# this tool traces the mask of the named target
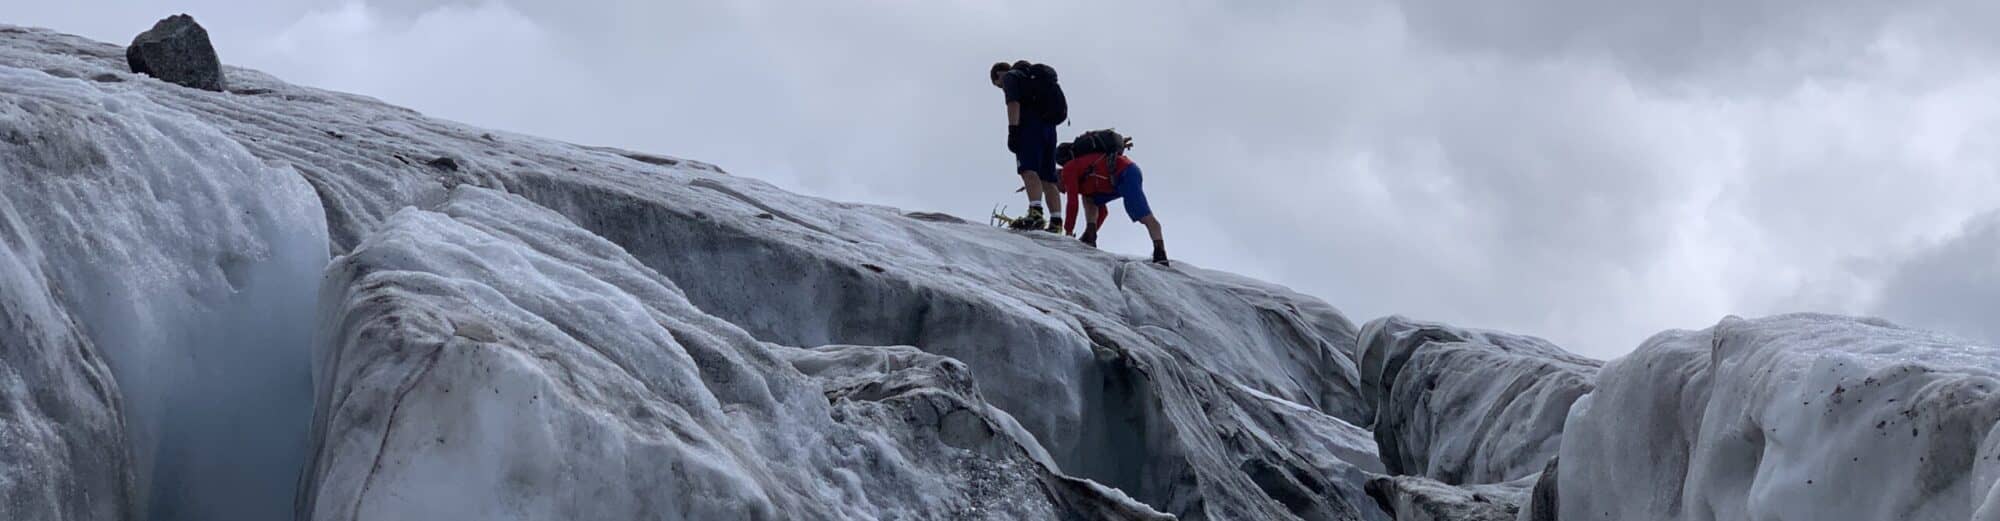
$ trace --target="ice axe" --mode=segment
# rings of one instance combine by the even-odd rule
[[[989,220],[989,224],[996,227],[1009,227],[1015,219],[1006,215],[1006,207],[1002,205],[996,205],[991,214]]]

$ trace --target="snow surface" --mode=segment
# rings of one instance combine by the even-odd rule
[[[1871,320],[1821,315],[1790,315],[1754,320],[1730,318],[1704,331],[1670,331],[1653,337],[1632,354],[1605,365],[1594,393],[1575,404],[1565,429],[1558,483],[1561,520],[1638,519],[1687,520],[1989,520],[2000,519],[2000,461],[1996,461],[1994,427],[2000,419],[2000,356],[1993,348]]]
[[[275,518],[289,513],[311,401],[305,380],[317,278],[327,258],[322,209],[304,181],[288,170],[270,167],[206,123],[137,95],[104,93],[88,82],[0,64],[0,167],[10,293],[4,304],[31,346],[61,349],[44,367],[15,367],[56,371],[25,378],[54,380],[30,389],[35,401],[46,403],[66,394],[84,422],[43,433],[57,437],[50,444],[91,443],[67,449],[71,470],[53,481],[23,480],[27,487],[88,486],[98,495],[77,505],[53,504],[52,516],[99,517],[144,508],[154,519]],[[102,378],[96,356],[107,362],[120,398]],[[121,422],[105,408],[121,404],[124,432],[103,432]],[[131,480],[133,489],[105,484]]]

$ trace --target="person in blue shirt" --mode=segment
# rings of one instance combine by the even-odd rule
[[[1016,229],[1043,229],[1053,232],[1062,229],[1063,207],[1060,199],[1054,154],[1057,143],[1056,122],[1044,121],[1040,107],[1027,106],[1037,101],[1032,99],[1033,89],[1029,61],[1012,63],[1000,62],[993,65],[989,73],[992,84],[1003,90],[1008,124],[1008,148],[1016,158],[1016,169],[1030,203],[1027,215],[1014,221],[1012,227]],[[1048,210],[1046,219],[1044,212],[1045,202]]]

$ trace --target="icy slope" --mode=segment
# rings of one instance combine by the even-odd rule
[[[0,519],[123,519],[132,512],[132,477],[117,389],[99,351],[41,276],[41,258],[27,247],[24,222],[7,199],[0,196],[0,342],[5,346],[0,351]],[[8,124],[0,115],[0,128]]]
[[[49,214],[48,201],[26,188],[47,186],[49,182],[108,165],[108,157],[91,154],[75,137],[42,129],[55,120],[43,100],[76,101],[61,93],[63,82],[17,70],[0,68],[0,185],[10,189],[0,191],[0,519],[124,519],[134,512],[133,474],[119,392],[101,351],[62,294],[78,290],[55,281],[65,264],[47,253],[61,244],[44,245],[41,235]]]
[[[691,306],[674,286],[614,246],[517,197],[477,188],[460,188],[436,211],[404,210],[330,269],[325,295],[330,337],[322,342],[319,402],[325,404],[314,431],[325,433],[310,484],[312,519],[801,519],[816,518],[1040,519],[1102,516],[1101,509],[1146,510],[1056,477],[1034,455],[1042,452],[1004,415],[983,406],[961,364],[904,349],[846,347],[807,353],[765,344]],[[816,382],[792,368],[790,359],[828,378],[832,403]]]
[[[88,487],[79,504],[54,500],[54,517],[111,518],[135,508],[151,512],[154,520],[284,516],[289,510],[308,417],[307,352],[317,279],[327,257],[322,209],[306,184],[290,170],[270,167],[206,123],[133,94],[107,94],[88,82],[0,65],[0,187],[0,223],[4,223],[4,255],[6,359],[17,385],[5,401],[30,401],[20,412],[50,414],[64,420],[43,430],[24,422],[8,428],[39,444],[5,444],[3,465],[47,470],[0,477],[0,487]],[[105,381],[98,357],[102,355],[117,383]],[[122,404],[123,428],[112,410]]]
[[[2000,355],[1992,348],[1867,320],[1817,315],[1791,315],[1755,320],[1727,319],[1709,330],[1665,332],[1649,340],[1637,352],[1605,365],[1595,393],[1576,403],[1564,435],[1558,484],[1561,520],[1706,519],[1839,520],[2000,520],[2000,454],[1993,428],[2000,419]]]
[[[1568,353],[1542,339],[1389,317],[1372,321],[1363,328],[1357,354],[1365,405],[1374,413],[1373,433],[1389,474],[1423,476],[1451,484],[1499,483],[1529,477],[1541,471],[1561,445],[1563,424],[1572,403],[1589,391],[1600,363]]]
[[[1185,266],[1167,269],[1085,248],[1054,236],[1024,236],[943,217],[796,196],[697,162],[486,132],[361,98],[286,85],[250,70],[230,69],[234,93],[200,92],[121,72],[117,47],[42,31],[0,28],[0,65],[89,80],[91,88],[117,96],[135,96],[193,116],[264,161],[304,176],[324,204],[328,245],[334,253],[357,252],[377,234],[438,232],[390,218],[410,206],[434,214],[455,189],[473,185],[516,194],[626,251],[708,316],[730,323],[760,341],[788,345],[908,345],[965,367],[980,397],[1018,422],[1020,432],[1062,473],[1112,486],[1158,510],[1191,518],[1272,519],[1383,519],[1360,487],[1379,464],[1366,431],[1351,425],[1363,419],[1352,360],[1353,324],[1323,302],[1266,284]],[[365,446],[342,444],[348,430],[373,424],[322,420],[309,501],[316,513],[356,507],[325,502],[370,497],[356,481],[412,479],[410,475],[373,474],[347,462],[371,459]],[[818,494],[794,490],[797,476],[732,481],[731,491],[660,489],[648,501],[689,505],[707,497],[768,498],[779,512]],[[424,344],[441,333],[413,326],[374,330],[373,342],[352,346],[363,353],[384,343]],[[338,373],[349,356],[330,345],[317,361],[323,381],[350,378],[357,393],[393,392]],[[481,507],[496,497],[431,495],[399,512]],[[492,272],[430,266],[450,276],[500,277],[469,282],[496,288],[516,283]],[[463,420],[510,397],[433,412]],[[610,347],[586,340],[569,344],[558,357],[582,357]],[[875,507],[938,511],[931,502],[892,507],[897,491],[885,491]],[[611,454],[569,445],[577,457],[608,464]],[[535,481],[560,485],[552,493],[583,493],[582,481]],[[655,452],[664,461],[691,466],[706,459],[674,459],[692,452]],[[440,468],[441,462],[411,461],[393,472]],[[751,444],[742,454],[795,462]],[[575,402],[552,417],[572,418],[590,410]],[[786,401],[771,411],[811,411],[817,406]],[[403,311],[362,306],[346,318]],[[339,394],[321,394],[322,410],[339,410]],[[728,415],[693,422],[720,433],[738,426],[708,423]],[[756,364],[750,376],[785,379]],[[818,467],[764,466],[774,473]],[[1090,488],[1072,480],[1050,477],[1046,482]],[[963,398],[965,410],[984,411],[975,399]],[[931,478],[949,483],[965,476],[946,473]],[[891,452],[930,449],[897,443]],[[460,304],[471,296],[436,295]],[[761,463],[738,463],[752,475]]]
[[[856,519],[1392,519],[1552,519],[1547,504],[1560,504],[1562,519],[2000,519],[1991,394],[2000,353],[1862,320],[1807,315],[1724,323],[1707,332],[1669,332],[1606,368],[1533,338],[1388,318],[1360,330],[1328,304],[1275,286],[1190,266],[1162,268],[1046,235],[1011,233],[938,215],[806,198],[698,162],[484,131],[362,98],[287,85],[251,70],[229,69],[233,93],[195,91],[124,72],[121,48],[45,31],[0,26],[0,366],[0,518],[20,519],[313,519],[851,518]]]

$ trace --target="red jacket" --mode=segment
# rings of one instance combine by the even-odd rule
[[[1075,222],[1087,215],[1078,204],[1079,196],[1088,192],[1088,195],[1109,194],[1116,192],[1116,176],[1135,162],[1124,156],[1118,156],[1115,162],[1106,162],[1102,153],[1093,153],[1076,157],[1059,167],[1061,187],[1067,195],[1065,207],[1070,209],[1074,215],[1064,223],[1065,234],[1073,233]],[[1108,212],[1099,211],[1097,225],[1104,220]]]

